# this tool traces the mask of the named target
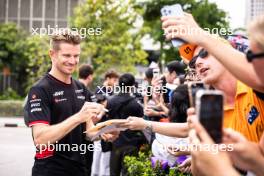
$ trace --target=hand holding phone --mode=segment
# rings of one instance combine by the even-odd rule
[[[168,6],[164,6],[161,10],[162,17],[163,16],[176,16],[180,17],[184,15],[182,8],[183,7],[179,4],[173,4],[175,5]],[[174,39],[172,39],[172,45],[175,47],[179,47],[184,44],[187,43],[183,40],[178,38]]]

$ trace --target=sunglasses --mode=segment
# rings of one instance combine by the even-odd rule
[[[264,52],[262,53],[258,53],[256,54],[254,53],[250,50],[248,50],[246,54],[246,59],[247,57],[248,62],[251,62],[255,59],[264,59]]]
[[[196,60],[199,58],[206,58],[208,55],[209,54],[208,51],[207,52],[204,48],[202,49],[201,49],[199,53],[197,54],[199,55],[194,56],[190,62],[189,65],[189,67],[194,69],[195,67]]]

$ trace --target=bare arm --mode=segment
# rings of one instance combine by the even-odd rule
[[[55,142],[60,140],[61,139],[67,134],[71,131],[81,123],[80,119],[79,119],[77,114],[74,115],[60,123],[55,125],[45,125],[43,124],[35,125],[31,128],[33,128],[33,132],[34,142],[37,147],[40,145],[46,145],[49,143],[55,143]]]
[[[35,125],[31,128],[33,128],[33,132],[34,142],[36,146],[54,143],[59,140],[61,139],[80,124],[88,121],[89,123],[89,127],[93,125],[93,123],[91,119],[92,117],[97,115],[102,109],[101,105],[94,103],[90,103],[86,102],[83,106],[81,110],[77,113],[71,116],[65,120],[60,123],[53,125]]]
[[[148,121],[138,117],[130,117],[129,116],[128,121],[125,125],[127,127],[132,130],[141,130],[146,129],[149,125],[149,127],[152,126],[152,131],[158,133],[168,136],[179,137],[187,137],[188,135],[189,128],[187,123],[170,123],[158,122]]]
[[[264,92],[264,85],[262,84],[261,83],[256,74],[252,64],[247,61],[246,56],[242,53],[227,45],[212,36],[208,36],[202,43],[201,41],[201,45],[207,49],[209,53],[213,54],[225,67],[228,71],[241,81],[254,89],[260,92]]]
[[[199,27],[193,18],[191,14],[185,13],[184,17],[162,17],[163,25],[162,23],[163,28],[166,32],[166,38],[169,39],[177,37],[181,38],[190,43],[196,44],[205,48],[208,52],[216,57],[227,69],[231,73],[240,80],[249,86],[256,90],[260,92],[264,92],[264,85],[262,85],[255,72],[252,64],[248,63],[244,54],[234,49],[221,41],[214,36],[209,34]],[[184,33],[180,32],[176,33],[172,31],[189,31]]]

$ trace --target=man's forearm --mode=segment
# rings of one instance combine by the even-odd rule
[[[81,123],[79,119],[77,114],[74,115],[68,118],[62,122],[58,124],[47,126],[33,126],[33,132],[35,145],[39,145],[42,144],[42,145],[54,143],[57,141],[59,141],[61,139],[76,127]]]
[[[226,69],[238,79],[254,89],[261,92],[264,92],[264,86],[262,85],[255,72],[252,64],[248,63],[248,62],[244,54],[234,49],[230,46],[219,40],[219,39],[212,36],[208,36],[206,41],[205,39],[201,44],[209,53],[215,56],[218,61],[224,65]]]

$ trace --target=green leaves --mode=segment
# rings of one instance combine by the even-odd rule
[[[161,50],[161,59],[167,61],[176,60],[174,59],[180,60],[177,48],[173,48],[170,41],[166,41],[163,35],[163,31],[161,28],[161,23],[160,19],[161,15],[160,11],[162,7],[166,5],[170,5],[178,3],[182,5],[184,11],[191,13],[197,21],[202,28],[207,28],[211,29],[216,28],[219,30],[223,28],[227,29],[229,27],[226,13],[218,8],[215,3],[211,3],[206,0],[161,0],[157,1],[151,0],[153,1],[146,1],[140,4],[141,6],[145,8],[145,13],[143,14],[144,22],[144,27],[151,29],[149,33],[156,43],[160,43],[161,45],[160,52]]]
[[[46,72],[49,65],[48,48],[49,50],[48,40],[44,37],[42,38],[38,36],[30,36],[22,29],[15,25],[17,24],[9,23],[7,24],[0,24],[0,68],[1,72],[4,67],[8,67],[10,69],[11,73],[15,73],[17,75],[17,79],[19,94],[24,96],[26,93],[26,89],[32,85],[42,74]]]
[[[82,46],[82,51],[81,62],[90,62],[94,65],[96,74],[100,75],[101,74],[110,68],[120,72],[133,72],[136,63],[146,63],[145,59],[147,55],[141,48],[141,44],[140,41],[143,35],[142,31],[135,28],[135,23],[140,16],[141,11],[135,8],[135,0],[131,0],[127,1],[123,0],[97,0],[96,3],[92,0],[87,0],[84,4],[76,8],[74,16],[71,20],[72,27],[83,28],[102,28],[102,34],[95,36],[88,36],[84,39],[84,43]]]

